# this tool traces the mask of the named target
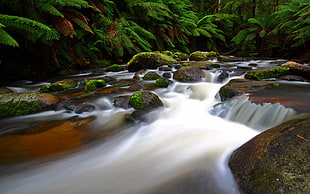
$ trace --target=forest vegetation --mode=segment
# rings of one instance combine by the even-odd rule
[[[105,67],[115,63],[126,63],[130,57],[139,52],[146,51],[168,51],[189,53],[197,50],[214,51],[225,54],[233,54],[239,56],[248,56],[277,57],[304,60],[309,60],[310,51],[309,47],[310,31],[310,0],[187,0],[0,0],[0,56],[1,80],[28,79],[38,79],[61,72],[68,72],[72,69],[81,69]]]

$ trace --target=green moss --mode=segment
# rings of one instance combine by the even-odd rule
[[[249,72],[245,75],[245,78],[250,79],[262,80],[263,79],[274,78],[278,77],[282,75],[288,74],[290,69],[289,67],[275,67],[275,68],[264,70],[260,70]]]
[[[177,61],[181,61],[186,60],[189,58],[189,55],[184,53],[179,52],[175,52],[173,55],[173,58],[177,60]]]
[[[84,80],[85,84],[84,90],[87,91],[91,91],[97,89],[99,87],[104,87],[106,84],[107,83],[103,80],[85,80],[87,79]]]
[[[112,65],[107,67],[106,70],[106,71],[110,71],[115,72],[123,71],[124,69],[121,65],[115,64]]]
[[[129,100],[129,104],[136,109],[143,109],[147,107],[144,105],[143,98],[143,92],[141,91],[142,92],[137,92],[131,96],[130,96]]]
[[[158,87],[164,87],[164,88],[168,87],[169,84],[168,81],[162,78],[160,78],[156,79],[156,82],[155,82]]]
[[[0,118],[8,117],[12,116],[16,116],[28,114],[39,111],[41,102],[39,101],[28,101],[12,100],[6,103],[0,104]]]
[[[163,54],[170,56],[173,56],[173,52],[166,50],[167,51],[162,51],[162,55]]]
[[[76,83],[74,80],[62,80],[57,82],[56,82],[49,85],[47,85],[41,86],[40,90],[44,92],[49,92],[60,91],[64,91],[64,90],[76,87],[77,84]]]
[[[128,70],[132,72],[135,71],[137,71],[141,69],[156,69],[156,68],[165,64],[176,64],[177,62],[176,60],[169,56],[161,53],[151,52],[142,52],[133,56],[131,60],[127,63],[128,67]]]
[[[218,55],[218,53],[214,51],[206,52],[196,51],[192,53],[191,52],[190,59],[192,60],[196,60],[200,61],[202,60],[206,60],[210,57],[217,57]]]
[[[218,55],[218,53],[214,51],[211,51],[207,53],[206,56],[209,57],[217,57]]]
[[[158,74],[154,72],[150,72],[146,74],[143,78],[145,80],[155,80],[159,78],[160,78],[160,74],[159,76]]]
[[[112,86],[118,87],[122,87],[129,86],[131,84],[127,83],[128,84],[124,83],[122,84],[115,84]]]

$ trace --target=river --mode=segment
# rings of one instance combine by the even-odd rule
[[[209,71],[206,80],[198,83],[183,83],[175,82],[167,88],[154,90],[165,105],[145,115],[143,121],[134,124],[126,125],[102,140],[93,142],[89,140],[88,145],[60,157],[43,158],[1,167],[0,188],[2,194],[53,194],[57,193],[72,194],[196,194],[202,193],[215,194],[238,194],[239,190],[228,167],[228,158],[235,149],[262,131],[278,124],[296,114],[294,110],[275,104],[256,105],[248,101],[247,96],[242,96],[227,103],[219,105],[220,101],[218,94],[219,89],[231,79],[240,78],[240,76],[232,76],[221,83],[215,82],[218,72]],[[92,117],[91,125],[87,126],[86,130],[98,134],[110,127],[118,127],[120,118],[129,113],[133,113],[133,109],[114,108],[111,98],[104,95],[91,101],[97,107],[95,111],[79,114],[62,110],[52,111],[0,120],[4,137],[8,131],[20,130],[36,123],[64,120],[76,117],[83,118]],[[119,79],[132,78],[133,74],[124,71],[120,72],[107,74]],[[16,90],[36,90],[40,84],[28,84],[29,87],[10,87]],[[271,62],[255,62],[264,65]],[[88,74],[80,74],[75,77],[84,76]],[[56,138],[60,139],[61,133]]]

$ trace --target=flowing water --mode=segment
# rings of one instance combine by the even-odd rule
[[[8,194],[53,194],[57,193],[82,194],[193,194],[203,193],[226,194],[239,194],[238,188],[235,184],[227,163],[228,158],[232,151],[255,136],[261,131],[282,122],[295,114],[294,110],[278,105],[267,104],[260,106],[251,104],[245,96],[237,98],[225,104],[219,104],[218,91],[226,83],[216,83],[212,81],[217,73],[209,73],[209,78],[202,82],[193,84],[175,83],[166,88],[153,91],[159,95],[165,106],[149,113],[145,116],[143,121],[129,126],[124,130],[119,131],[105,140],[56,160],[31,162],[6,169],[2,169],[0,180],[0,192]],[[91,130],[100,130],[109,126],[117,126],[119,118],[134,110],[130,109],[113,108],[110,98],[103,97],[97,99],[93,102],[98,107],[106,107],[89,113],[82,113],[79,117],[95,116]],[[11,126],[3,131],[9,131],[32,122],[39,122],[49,120],[60,120],[75,116],[75,114],[59,110],[2,120],[2,126]],[[133,74],[121,73],[122,77],[131,77]],[[270,112],[274,112],[272,119]]]

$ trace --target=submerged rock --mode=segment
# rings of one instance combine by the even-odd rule
[[[130,72],[134,72],[143,69],[155,69],[159,67],[160,66],[170,64],[176,64],[177,62],[176,60],[169,56],[161,53],[153,52],[142,52],[133,56],[131,60],[127,63],[128,67],[128,69]]]
[[[184,66],[186,67],[182,67],[175,72],[174,71],[173,78],[176,80],[182,82],[197,82],[202,81],[202,80],[205,76],[204,72],[200,69],[192,66]]]
[[[51,94],[43,93],[33,93],[27,92],[29,93],[12,93],[4,94],[0,95],[0,118],[6,117],[23,115],[37,112],[48,109],[59,102],[59,98]]]
[[[229,161],[229,165],[234,175],[237,182],[244,193],[271,193],[275,194],[279,193],[310,193],[310,156],[309,152],[310,148],[309,140],[310,134],[310,114],[304,114],[271,129],[265,131],[240,147],[233,153]]]
[[[143,90],[145,91],[141,91],[137,92],[130,96],[129,100],[129,104],[134,108],[138,110],[145,109],[156,108],[164,105],[157,95],[150,91]]]

